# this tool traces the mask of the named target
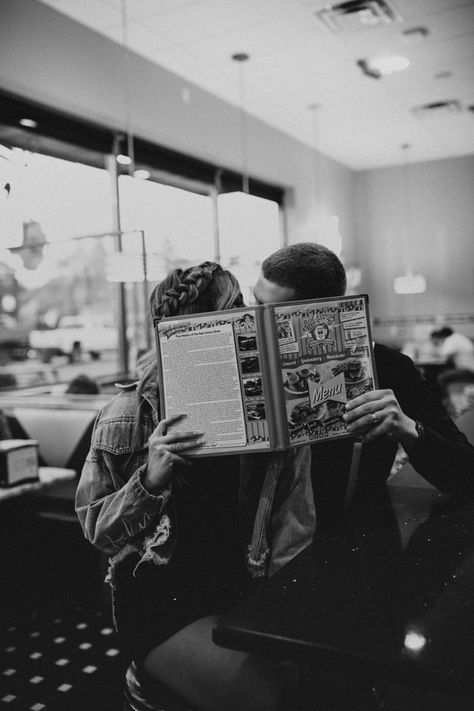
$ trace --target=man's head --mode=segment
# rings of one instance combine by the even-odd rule
[[[321,298],[344,295],[346,288],[346,276],[344,268],[338,257],[330,250],[322,245],[309,242],[301,242],[281,248],[265,259],[262,265],[262,272],[254,288],[255,299],[260,303],[267,303],[316,298]]]
[[[431,332],[430,337],[434,345],[440,345],[450,336],[454,333],[452,328],[446,326],[439,329],[435,330]]]

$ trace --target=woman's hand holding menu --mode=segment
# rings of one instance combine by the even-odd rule
[[[148,459],[147,468],[143,478],[143,484],[150,493],[158,493],[172,478],[176,465],[189,465],[190,463],[186,456],[190,451],[202,446],[202,432],[169,432],[168,429],[173,425],[182,421],[187,415],[178,415],[161,420],[148,441]]]

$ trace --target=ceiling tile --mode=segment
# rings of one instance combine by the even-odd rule
[[[55,9],[68,15],[75,20],[92,28],[99,30],[103,27],[110,25],[120,20],[120,14],[119,10],[105,0],[87,0],[83,2],[78,2],[75,0],[49,0],[44,4],[48,4]]]
[[[331,32],[314,14],[327,4],[324,0],[127,0],[128,34],[131,49],[180,76],[189,89],[192,104],[194,84],[235,105],[240,106],[239,76],[244,66],[246,110],[261,120],[312,146],[314,141],[313,118],[308,109],[309,103],[321,104],[319,136],[322,151],[356,169],[399,162],[399,145],[404,142],[412,143],[412,159],[425,160],[474,152],[474,115],[464,110],[462,116],[449,116],[442,122],[429,126],[412,115],[412,106],[444,99],[458,99],[464,108],[474,103],[474,0],[392,0],[403,17],[402,22],[347,34]],[[120,0],[42,0],[47,4],[117,41],[122,41]],[[409,58],[411,66],[405,71],[378,80],[364,76],[355,62],[385,53],[402,54]],[[417,25],[427,27],[430,33],[421,44],[406,44],[402,32]],[[251,57],[245,65],[238,65],[230,59],[234,52],[247,52]]]
[[[140,22],[130,20],[127,24],[127,33],[126,37],[128,47],[135,52],[147,56],[157,53],[163,54],[169,52],[176,51],[177,45],[169,39],[156,31],[151,29]],[[119,43],[123,43],[122,28],[122,24],[114,24],[103,29],[102,32],[115,41]]]
[[[126,0],[127,15],[132,18],[137,19],[141,19],[156,15],[171,10],[179,9],[182,7],[193,4],[199,3],[202,0]],[[121,4],[121,0],[108,0],[116,3]]]

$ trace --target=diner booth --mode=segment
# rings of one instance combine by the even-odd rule
[[[444,325],[474,341],[473,226],[474,153],[464,140],[472,135],[473,105],[445,111],[441,129],[405,107],[410,120],[396,126],[377,89],[391,102],[403,85],[371,70],[358,54],[373,31],[373,48],[405,42],[427,35],[437,44],[438,62],[418,51],[411,81],[423,87],[423,103],[441,104],[443,80],[455,91],[472,91],[472,3],[415,1],[386,12],[386,3],[339,3],[338,22],[380,11],[346,47],[331,22],[317,37],[325,51],[308,42],[309,23],[325,21],[326,3],[263,0],[233,8],[226,2],[145,2],[96,0],[96,25],[79,4],[58,0],[0,0],[0,409],[1,649],[2,709],[69,711],[194,711],[183,700],[137,674],[114,629],[107,557],[85,540],[73,503],[98,413],[122,389],[139,379],[145,353],[157,351],[148,300],[166,272],[212,259],[236,274],[248,305],[264,258],[279,247],[303,241],[320,242],[338,254],[346,269],[349,295],[368,294],[372,339],[409,356],[438,393],[461,432],[474,444],[474,384],[469,376],[442,392],[439,375],[453,369],[432,350],[430,332]],[[358,500],[348,486],[342,519],[299,555],[217,623],[213,640],[220,646],[283,661],[293,683],[307,692],[305,708],[288,706],[286,711],[472,711],[474,647],[474,504],[442,492],[415,470],[399,447],[381,501]],[[298,110],[300,85],[312,83],[288,67],[284,105],[264,110],[286,73],[284,24],[290,20],[314,71],[336,53],[339,74],[351,53],[352,80],[335,81],[333,97],[324,73]],[[196,32],[209,42],[215,86],[200,84],[191,51],[180,73],[164,60],[178,48],[164,30],[146,27],[158,16],[171,33],[173,13],[198,12],[178,45],[196,50]],[[383,126],[380,133],[362,131],[369,118],[360,105],[376,96]],[[463,28],[465,42],[451,70],[450,57],[458,37],[455,28]],[[238,45],[228,52],[228,67],[219,63],[220,41],[228,49],[230,34]],[[343,116],[341,136],[330,139],[330,126]],[[324,680],[319,698],[314,693],[315,670]],[[279,61],[270,73],[272,55]]]

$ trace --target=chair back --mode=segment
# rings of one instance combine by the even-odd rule
[[[165,686],[153,678],[142,670],[138,670],[136,664],[132,661],[129,665],[126,671],[123,698],[123,707],[122,711],[196,711],[191,708],[188,703],[180,698]]]

